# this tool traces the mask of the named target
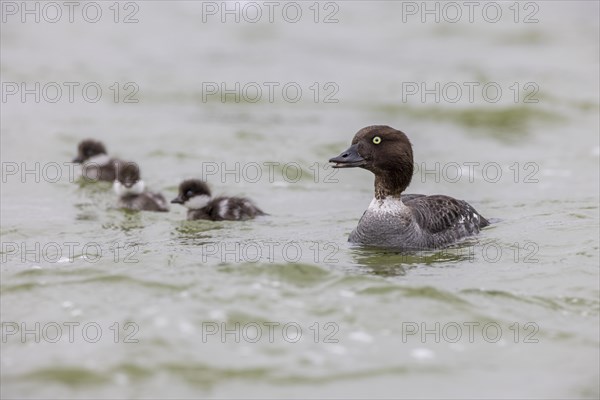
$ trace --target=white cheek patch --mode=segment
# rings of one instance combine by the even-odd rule
[[[189,209],[199,209],[203,208],[207,205],[210,200],[210,197],[206,195],[196,195],[198,196],[194,196],[186,201],[183,205]]]
[[[140,180],[134,184],[131,188],[128,188],[119,181],[115,179],[113,186],[114,191],[118,196],[133,195],[138,195],[144,192],[145,188],[144,181]]]
[[[130,193],[138,195],[143,193],[145,189],[145,184],[143,180],[140,180],[136,182],[129,190]]]
[[[115,180],[113,184],[113,189],[115,193],[119,196],[121,196],[125,194],[125,189],[123,185],[117,180]]]
[[[89,165],[104,166],[110,163],[110,157],[106,154],[100,154],[95,156],[91,157],[87,160],[86,160],[84,164]]]

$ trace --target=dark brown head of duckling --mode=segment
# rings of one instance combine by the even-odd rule
[[[190,179],[182,182],[179,186],[178,196],[170,202],[172,203],[179,204],[183,204],[191,198],[195,196],[202,195],[211,196],[210,190],[207,184],[201,180],[197,179]]]
[[[122,165],[116,165],[117,180],[126,187],[130,188],[134,185],[141,179],[141,175],[139,167],[136,162],[127,162]]]
[[[103,154],[107,154],[106,149],[102,142],[90,139],[87,139],[80,142],[78,146],[78,155],[74,158],[73,163],[82,163],[92,157]]]

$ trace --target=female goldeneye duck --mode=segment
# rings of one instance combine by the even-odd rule
[[[334,168],[348,168],[359,167],[371,171],[375,176],[375,193],[374,198],[349,237],[349,242],[370,246],[397,248],[403,250],[422,250],[436,248],[450,244],[464,237],[476,234],[490,223],[465,201],[442,195],[402,194],[410,183],[413,173],[413,156],[411,143],[403,132],[387,126],[371,126],[362,129],[354,136],[351,146],[339,156],[329,160]]]
[[[74,163],[82,164],[82,176],[90,180],[97,181],[106,181],[113,182],[116,178],[116,172],[117,168],[123,165],[124,161],[112,158],[108,156],[105,146],[102,142],[89,139],[80,142],[78,146],[78,154],[73,160]]]
[[[229,220],[234,221],[252,219],[265,213],[261,210],[249,199],[237,197],[219,197],[212,199],[210,190],[206,183],[198,179],[184,180],[180,185],[178,196],[170,202],[188,207],[187,220],[210,220],[214,221]]]
[[[144,182],[141,180],[139,167],[134,163],[130,162],[125,164],[117,169],[117,178],[114,182],[113,188],[115,192],[119,197],[117,207],[133,210],[154,211],[158,211],[163,212],[168,211],[168,205],[162,194],[146,191]]]

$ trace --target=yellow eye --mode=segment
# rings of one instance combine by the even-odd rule
[[[381,143],[381,138],[379,136],[375,136],[372,140],[373,143],[376,144],[376,145]]]

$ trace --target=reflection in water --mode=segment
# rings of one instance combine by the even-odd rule
[[[202,245],[214,242],[215,235],[208,233],[209,232],[223,229],[223,224],[211,221],[202,220],[186,221],[181,222],[171,233],[171,237],[179,244],[184,245]]]
[[[94,221],[98,220],[98,212],[103,211],[111,205],[112,191],[110,182],[95,182],[80,177],[75,181],[79,189],[78,196],[85,198],[85,202],[76,203],[75,206],[78,210],[76,216],[76,220],[83,221]]]
[[[108,222],[103,224],[102,227],[105,229],[119,230],[125,233],[130,234],[138,231],[144,229],[146,225],[143,223],[142,216],[142,212],[133,210],[125,209],[113,209],[111,214],[120,219],[118,222]]]
[[[100,211],[105,216],[111,217],[111,220],[102,224],[102,229],[119,230],[125,233],[132,233],[142,229],[146,226],[143,222],[143,212],[121,208],[116,208],[116,199],[110,182],[99,182],[80,177],[77,181],[80,191],[80,195],[86,198],[87,201],[75,204],[75,207],[79,210],[76,216],[76,220],[98,221]],[[118,222],[113,220],[118,218]]]
[[[96,211],[96,207],[91,203],[76,203],[75,206],[78,210],[76,216],[76,220],[81,221],[96,221],[98,218],[98,214],[94,211]]]
[[[373,247],[357,247],[352,250],[351,254],[357,264],[369,268],[371,273],[375,275],[387,277],[396,276],[402,276],[406,274],[408,270],[424,265],[431,266],[438,264],[452,264],[465,261],[473,261],[475,254],[475,246],[477,243],[475,239],[470,239],[451,246],[440,249],[421,251],[401,251],[394,249],[385,249]]]

